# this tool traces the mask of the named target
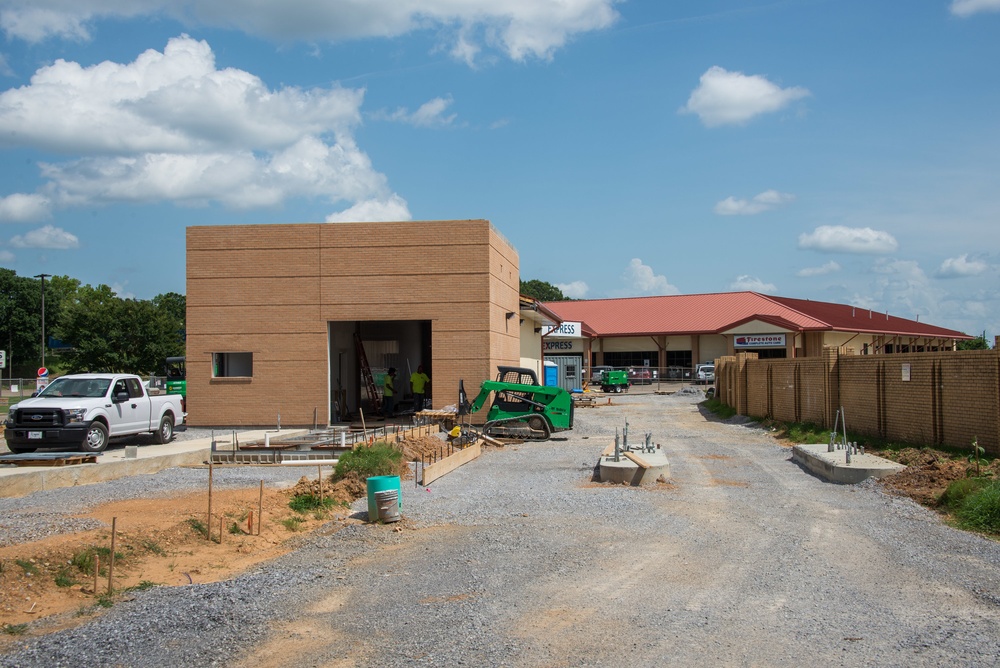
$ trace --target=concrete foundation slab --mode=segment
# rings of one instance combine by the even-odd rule
[[[828,453],[828,444],[805,444],[793,446],[792,459],[808,470],[830,482],[853,484],[860,482],[870,477],[880,478],[904,470],[905,466],[889,460],[869,454],[855,454],[851,456],[851,462],[847,463],[846,450],[837,450]]]

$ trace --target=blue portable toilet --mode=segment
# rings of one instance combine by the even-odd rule
[[[555,362],[545,361],[544,364],[544,386],[559,386],[558,377],[558,366]]]

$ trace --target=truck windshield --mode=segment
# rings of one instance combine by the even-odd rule
[[[87,379],[75,378],[58,378],[51,383],[38,393],[38,397],[48,398],[57,397],[68,397],[99,398],[105,396],[110,384],[110,379],[97,379],[91,378]]]

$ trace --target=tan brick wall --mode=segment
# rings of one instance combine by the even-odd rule
[[[474,396],[481,381],[494,376],[496,366],[519,364],[519,337],[516,317],[509,323],[505,313],[518,310],[519,269],[517,251],[484,220],[190,227],[187,232],[188,376],[188,410],[191,425],[274,425],[280,409],[282,425],[312,425],[316,409],[321,425],[329,419],[328,322],[381,321],[427,321],[431,322],[432,392],[435,408],[457,401],[458,379],[465,378],[467,391]],[[211,354],[217,352],[253,352],[252,379],[212,378]]]
[[[743,414],[786,421],[811,422],[832,429],[840,407],[846,419],[848,435],[866,435],[918,445],[944,445],[964,449],[970,448],[973,437],[991,454],[1000,455],[1000,354],[996,351],[960,351],[858,356],[848,349],[839,351],[829,347],[820,359],[749,360],[741,367],[738,359],[729,357],[718,360],[717,372],[728,390],[719,396]],[[740,394],[740,388],[745,388],[745,401]]]

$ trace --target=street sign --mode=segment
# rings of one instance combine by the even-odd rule
[[[6,351],[4,350],[0,350],[0,369],[2,369],[6,368]]]
[[[39,378],[47,378],[48,376],[48,369],[45,367],[40,367],[37,372],[38,379]]]

